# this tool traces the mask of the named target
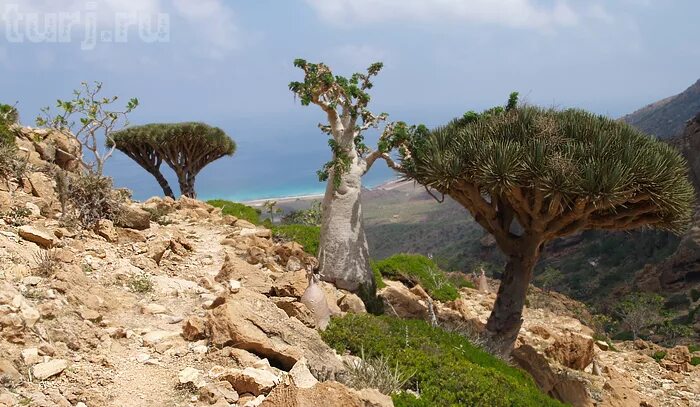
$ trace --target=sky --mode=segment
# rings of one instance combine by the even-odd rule
[[[558,107],[580,107],[616,118],[663,97],[681,92],[700,77],[700,28],[694,16],[700,15],[698,0],[180,0],[0,0],[0,101],[17,104],[24,124],[31,125],[42,107],[70,97],[81,81],[103,81],[105,94],[139,98],[140,106],[130,117],[132,124],[159,122],[202,121],[222,128],[239,144],[235,156],[212,163],[197,177],[199,197],[247,199],[321,191],[315,172],[330,156],[325,136],[315,126],[324,119],[318,107],[302,107],[288,89],[288,82],[302,78],[292,63],[295,58],[326,62],[337,74],[348,75],[380,60],[385,64],[372,90],[371,110],[389,113],[391,119],[436,126],[471,109],[477,110],[504,103],[510,91],[518,91],[527,103]],[[118,185],[132,188],[139,200],[160,192],[153,178],[119,153],[106,166]],[[382,164],[366,175],[365,183],[371,186],[393,176]]]

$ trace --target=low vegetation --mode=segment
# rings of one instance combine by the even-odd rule
[[[261,223],[260,216],[261,212],[259,210],[243,204],[226,200],[218,199],[206,201],[207,203],[215,207],[221,208],[224,215],[229,215],[234,216],[237,218],[245,220],[253,224],[257,225]]]
[[[449,278],[444,271],[440,269],[432,259],[418,254],[398,254],[376,262],[372,264],[373,270],[382,277],[393,280],[399,280],[411,286],[419,284],[424,288],[433,299],[441,301],[450,301],[458,298],[458,289],[465,286],[473,287],[473,284],[465,278],[461,279]]]
[[[401,407],[456,406],[476,405],[489,406],[557,406],[563,405],[542,393],[528,374],[503,362],[474,346],[461,335],[434,328],[424,321],[406,320],[368,315],[351,315],[333,320],[322,336],[327,343],[341,353],[348,351],[356,355],[364,354],[371,358],[384,358],[390,366],[395,366],[403,377],[409,377],[402,389],[418,392],[419,398],[410,392],[399,392],[392,395],[395,406]]]
[[[118,192],[113,189],[112,179],[95,173],[85,173],[71,177],[66,189],[66,200],[73,212],[72,215],[83,228],[92,228],[101,219],[116,220],[121,215],[122,209],[122,200]]]
[[[285,240],[295,241],[303,246],[305,252],[311,255],[315,256],[318,254],[320,234],[320,227],[318,226],[295,224],[287,224],[283,225],[273,225],[271,228],[273,235],[278,238]]]
[[[35,269],[35,274],[42,277],[49,277],[53,276],[58,269],[59,263],[54,250],[50,249],[48,250],[41,250],[34,254],[34,260],[36,264]]]

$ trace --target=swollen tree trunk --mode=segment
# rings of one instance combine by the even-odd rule
[[[364,230],[360,197],[361,191],[361,178],[365,169],[365,165],[361,158],[355,156],[352,160],[349,171],[343,174],[339,188],[334,188],[333,174],[330,175],[322,205],[322,220],[319,255],[320,271],[323,279],[334,284],[339,288],[361,293],[363,297],[369,297],[375,294],[376,288],[369,262],[368,246]]]
[[[534,268],[539,256],[539,245],[522,245],[529,246],[510,254],[503,274],[494,305],[486,326],[497,352],[503,355],[509,355],[515,343],[522,324],[522,314],[530,281],[532,277]]]
[[[195,182],[195,175],[188,172],[184,172],[177,174],[181,195],[191,198],[196,199],[196,194],[194,186]]]

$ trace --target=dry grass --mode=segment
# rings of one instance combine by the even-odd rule
[[[359,359],[349,362],[345,361],[346,371],[343,380],[345,384],[356,389],[361,390],[367,388],[373,388],[379,390],[382,394],[390,395],[399,391],[403,388],[410,379],[412,375],[406,375],[400,371],[397,364],[393,366],[387,359],[383,357],[369,358],[365,356],[364,350],[362,350]]]
[[[58,269],[59,265],[56,255],[54,250],[48,249],[50,250],[41,250],[34,254],[34,260],[36,264],[35,270],[35,274],[42,277],[49,277],[54,275]]]

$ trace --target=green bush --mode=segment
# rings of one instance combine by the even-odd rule
[[[693,288],[690,292],[690,296],[693,302],[698,301],[699,298],[700,300],[700,290]]]
[[[465,278],[460,280],[456,279],[450,281],[445,272],[440,269],[432,260],[424,256],[417,254],[398,254],[373,263],[372,267],[384,277],[389,279],[402,281],[412,284],[420,284],[435,300],[444,301],[450,301],[458,298],[458,288],[466,286],[473,287],[472,283]]]
[[[663,359],[664,359],[667,354],[667,352],[665,351],[656,351],[652,356],[652,358],[659,362]]]
[[[322,336],[327,343],[341,353],[347,351],[359,356],[363,351],[368,356],[385,358],[410,379],[406,385],[406,389],[418,389],[420,398],[405,392],[397,393],[392,396],[396,407],[460,406],[561,406],[562,404],[542,393],[528,374],[503,362],[469,343],[463,336],[432,327],[427,322],[416,320],[405,320],[387,317],[349,314],[342,318],[334,319]]]
[[[273,235],[281,238],[295,241],[304,247],[304,251],[311,255],[316,256],[318,253],[320,237],[320,227],[314,226],[294,224],[288,225],[274,225],[271,227]]]
[[[694,366],[696,366],[700,365],[700,357],[696,356],[693,356],[691,359],[690,364]]]
[[[261,223],[260,218],[260,210],[243,204],[225,200],[217,199],[207,201],[207,203],[215,207],[222,208],[222,213],[226,215],[231,215],[257,225]]]
[[[688,346],[689,352],[693,353],[696,352],[700,351],[700,344],[691,344],[689,345]]]

